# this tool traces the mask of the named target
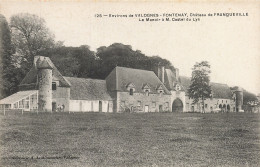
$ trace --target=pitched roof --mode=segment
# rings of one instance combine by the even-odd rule
[[[115,67],[106,79],[107,83],[107,86],[110,92],[115,90],[120,91],[127,91],[127,85],[132,82],[135,86],[135,91],[138,92],[143,92],[143,88],[142,90],[144,84],[149,84],[150,88],[150,93],[157,93],[157,92],[156,88],[160,85],[162,85],[163,89],[166,94],[171,94],[155,74],[153,71],[149,71],[145,70],[128,68],[124,67]]]
[[[25,98],[29,96],[30,95],[37,93],[37,90],[30,90],[28,91],[20,91],[5,98],[0,100],[0,104],[12,104]]]
[[[46,66],[45,65],[51,66],[53,68],[52,73],[53,71],[53,76],[58,80],[60,81],[60,86],[64,87],[68,87],[70,86],[68,82],[66,81],[58,70],[52,62],[48,57],[39,56],[35,56],[35,60],[33,66],[27,74],[20,84],[20,86],[25,85],[32,84],[36,84],[37,80],[37,64],[45,63],[42,65]],[[46,63],[47,61],[47,65]]]
[[[213,98],[219,98],[228,99],[232,98],[232,94],[231,90],[227,84],[216,83],[210,82],[211,88],[212,88]],[[180,80],[183,87],[185,89],[186,95],[188,95],[187,93],[189,86],[191,82],[191,78],[183,76],[180,76]]]
[[[106,82],[105,80],[91,79],[82,78],[70,77],[64,77],[70,84],[71,85],[70,90],[70,99],[73,100],[112,100],[112,99],[108,93],[107,90],[106,86]]]
[[[35,66],[34,65],[26,75],[22,81],[21,81],[20,85],[31,84],[35,83],[36,85],[37,79],[37,70]]]
[[[173,73],[171,69],[165,69],[165,86],[166,86],[168,90],[176,90],[176,86],[175,88],[176,84],[177,84],[181,86],[181,89],[179,89],[183,91],[184,89],[176,78],[175,74]]]

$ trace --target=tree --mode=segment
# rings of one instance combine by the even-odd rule
[[[156,66],[158,69],[158,64],[163,65],[167,68],[169,68],[173,65],[168,61],[169,60],[163,59],[158,56],[149,57],[147,56],[139,50],[134,50],[133,51],[132,46],[119,43],[115,43],[107,47],[105,46],[98,47],[96,55],[100,64],[98,69],[97,70],[97,75],[102,79],[104,79],[112,70],[114,67],[119,66],[133,68],[147,70],[155,70]]]
[[[144,54],[139,50],[134,51],[130,45],[126,45],[119,43],[115,43],[107,47],[106,46],[102,46],[98,48],[96,53],[90,49],[88,45],[83,45],[79,47],[65,47],[60,41],[60,44],[56,44],[53,48],[41,52],[41,55],[50,57],[55,65],[64,76],[82,77],[87,78],[105,79],[112,70],[117,66],[148,70],[155,70],[155,68],[158,68],[158,64],[163,65],[168,68],[173,67],[169,61],[158,56],[149,57]]]
[[[20,65],[22,73],[25,75],[30,69],[32,67],[34,56],[38,55],[40,52],[50,48],[54,47],[54,36],[49,30],[46,26],[45,20],[35,15],[30,14],[26,13],[21,13],[11,17],[10,25],[11,27],[13,44],[15,45],[16,53],[16,60],[18,60],[18,64]]]
[[[40,54],[44,56],[49,56],[55,65],[64,76],[79,77],[85,77],[85,78],[89,77],[93,78],[97,78],[96,72],[98,69],[96,66],[97,62],[94,51],[91,51],[87,45],[83,45],[79,47],[73,47],[57,46],[54,48],[45,51]]]
[[[15,69],[16,69],[14,65],[12,56],[13,52],[13,49],[11,41],[11,35],[10,31],[9,26],[4,16],[0,14],[0,98],[2,98],[11,94],[15,92],[17,88],[17,82],[15,74]]]
[[[210,66],[208,62],[207,61],[203,61],[199,63],[196,63],[192,69],[191,85],[189,87],[188,92],[189,98],[192,98],[193,100],[193,104],[198,103],[201,99],[202,103],[203,107],[202,106],[203,112],[205,112],[204,107],[204,102],[206,99],[211,97],[211,92],[210,79],[209,75],[211,71],[210,70]]]
[[[248,90],[243,89],[243,109],[248,112],[248,111],[252,112],[252,109],[258,105],[259,105],[258,99],[256,95],[252,93],[247,91]]]

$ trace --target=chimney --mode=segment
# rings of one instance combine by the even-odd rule
[[[161,74],[162,72],[161,77],[162,77],[161,80],[163,84],[164,82],[164,80],[165,76],[164,78],[165,71],[165,67],[163,65],[161,68]]]
[[[165,73],[164,75],[165,71],[165,67],[160,65],[159,64],[158,69],[157,75],[159,79],[160,79],[163,84],[164,82],[164,81],[165,75],[164,77]]]
[[[177,68],[175,68],[175,76],[178,81],[179,79],[179,69]]]

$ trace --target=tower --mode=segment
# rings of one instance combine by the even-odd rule
[[[234,92],[235,92],[236,100],[236,112],[240,112],[244,110],[242,110],[243,102],[243,92],[242,88],[238,87],[237,87]]]
[[[45,57],[42,61],[40,57],[36,62],[36,66],[38,71],[38,84],[39,88],[38,95],[38,110],[41,112],[51,112],[52,110],[52,69],[53,69],[52,67],[46,59]]]

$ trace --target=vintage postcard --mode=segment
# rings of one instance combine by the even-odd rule
[[[210,2],[202,1],[117,1],[60,0],[0,0],[0,166],[91,166],[241,166],[260,166],[260,17],[260,3],[254,0]]]

